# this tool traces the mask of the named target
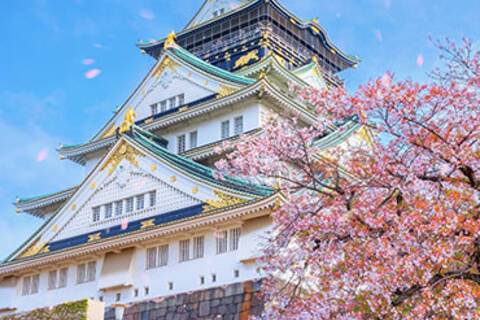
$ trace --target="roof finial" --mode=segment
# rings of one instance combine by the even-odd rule
[[[125,114],[123,123],[120,126],[120,133],[124,133],[130,130],[130,129],[135,123],[135,112],[133,108],[130,108]]]
[[[167,37],[167,38],[164,44],[164,49],[166,49],[172,47],[174,44],[175,46],[176,35],[174,31],[172,30]]]

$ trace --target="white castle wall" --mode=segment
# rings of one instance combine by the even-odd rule
[[[255,264],[247,264],[240,262],[260,255],[259,249],[265,244],[265,237],[272,223],[269,217],[262,217],[244,222],[241,228],[241,234],[239,247],[238,251],[231,251],[220,255],[216,255],[215,233],[214,229],[179,235],[173,238],[163,239],[145,246],[136,248],[133,257],[132,270],[133,287],[104,292],[98,291],[98,283],[100,279],[104,256],[96,258],[97,264],[96,281],[82,284],[76,284],[76,263],[71,262],[68,266],[68,282],[67,287],[62,289],[48,290],[48,271],[67,266],[67,265],[55,265],[48,269],[40,269],[40,286],[37,294],[22,297],[22,278],[18,278],[15,286],[7,286],[6,280],[0,281],[0,309],[7,306],[13,306],[17,308],[16,312],[26,311],[42,307],[54,306],[65,302],[79,300],[85,298],[102,298],[107,306],[117,302],[116,298],[117,294],[121,294],[121,303],[128,303],[213,287],[260,278],[262,276]],[[178,263],[179,240],[201,235],[205,235],[205,254],[203,258]],[[168,265],[150,270],[146,270],[146,251],[148,247],[161,245],[166,243],[170,244]],[[234,224],[218,226],[220,231],[224,228],[239,226],[240,222]],[[200,285],[200,276],[205,276],[205,284]],[[212,274],[216,275],[217,281],[212,283]],[[173,282],[173,290],[169,290],[168,283]],[[139,290],[139,297],[134,297],[135,289]],[[234,271],[239,270],[239,276],[235,278]],[[145,287],[149,287],[149,294],[145,295]],[[77,263],[92,261],[86,260]]]

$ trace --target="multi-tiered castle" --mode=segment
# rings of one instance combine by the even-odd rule
[[[274,112],[287,116],[294,113],[299,119],[299,125],[307,125],[316,121],[317,115],[312,108],[289,92],[289,84],[315,87],[319,89],[342,85],[336,73],[355,66],[358,61],[335,47],[316,20],[302,21],[276,0],[207,0],[195,16],[182,31],[157,41],[141,42],[138,47],[157,61],[140,84],[109,121],[86,143],[61,147],[58,151],[63,159],[72,161],[85,168],[85,177],[78,185],[52,194],[16,200],[17,211],[45,221],[43,225],[0,265],[0,315],[21,312],[87,298],[103,301],[107,307],[123,304],[131,306],[163,297],[261,280],[262,274],[257,264],[271,224],[270,212],[280,197],[272,189],[232,177],[217,180],[213,165],[219,157],[213,150],[225,141],[235,141],[249,135],[261,135],[266,113]],[[355,122],[347,122],[332,131],[319,142],[326,149],[335,147],[362,133]],[[207,320],[215,316],[209,305]]]

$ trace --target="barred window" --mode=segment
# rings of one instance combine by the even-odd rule
[[[154,207],[156,204],[156,192],[155,190],[150,192],[149,193],[149,203],[150,207]]]
[[[86,282],[86,264],[81,264],[77,265],[77,284],[81,284]]]
[[[230,134],[230,122],[228,119],[227,121],[223,121],[221,124],[221,138],[224,139],[229,138]]]
[[[221,254],[227,252],[228,236],[228,232],[226,231],[220,231],[222,232],[218,232],[216,236],[216,252],[217,254]]]
[[[158,112],[158,104],[152,104],[151,107],[151,115],[156,115]]]
[[[126,199],[126,213],[131,213],[134,209],[134,198],[132,197]]]
[[[243,116],[239,116],[241,117],[236,117],[234,120],[234,133],[235,135],[239,135],[243,133]]]
[[[163,245],[158,248],[158,266],[165,266],[168,264],[169,246],[168,244],[164,245]]]
[[[164,112],[167,111],[167,101],[165,100],[163,101],[161,101],[160,104],[160,112]]]
[[[229,234],[230,240],[229,238],[230,246],[230,251],[233,251],[238,250],[239,246],[240,235],[241,229],[239,228],[233,228],[235,229],[230,229]]]
[[[180,94],[179,96],[178,94],[178,106],[181,106],[185,104],[185,98],[184,94]]]
[[[181,135],[177,137],[177,152],[178,154],[182,153],[186,150],[185,135]]]
[[[89,262],[87,266],[87,280],[88,282],[95,281],[96,275],[96,261],[91,261],[93,262]]]
[[[123,202],[121,199],[120,201],[116,201],[115,204],[115,215],[117,216],[121,216],[123,212]]]
[[[184,262],[189,260],[190,258],[190,239],[186,239],[188,240],[181,240],[179,243],[179,262]]]
[[[111,203],[107,204],[106,203],[104,210],[104,215],[105,219],[108,219],[112,217],[113,213],[113,204]]]
[[[138,210],[142,210],[144,207],[144,194],[143,194],[136,196],[136,209]]]
[[[100,209],[102,208],[98,207],[94,207],[92,210],[92,221],[94,222],[98,222],[100,219]]]
[[[174,98],[170,98],[169,101],[169,109],[172,109],[176,107],[176,97],[172,97]]]
[[[39,292],[39,287],[40,275],[39,274],[32,276],[32,278],[31,289],[30,294],[35,294]]]
[[[193,259],[203,258],[204,256],[204,236],[199,236],[201,237],[197,237],[193,238]]]
[[[22,294],[23,296],[30,295],[31,286],[31,282],[32,280],[31,276],[26,276],[28,277],[24,277],[23,279]]]
[[[53,270],[55,271],[50,271],[48,275],[48,290],[53,290],[57,288],[57,270]]]
[[[196,148],[198,144],[198,132],[196,131],[192,131],[194,132],[190,132],[190,149]]]
[[[156,268],[157,264],[157,248],[155,247],[153,248],[148,248],[147,251],[147,255],[146,268],[147,270],[151,269]]]
[[[61,270],[60,268],[59,275],[58,284],[58,288],[64,288],[67,286],[68,276],[68,268],[62,268]]]

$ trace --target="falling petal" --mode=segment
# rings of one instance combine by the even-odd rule
[[[43,149],[38,152],[40,153],[38,153],[36,158],[37,162],[42,162],[46,160],[48,154],[48,150],[47,149]]]
[[[85,74],[85,78],[90,79],[96,78],[99,74],[100,76],[101,70],[99,69],[92,69],[88,71]]]
[[[88,66],[94,64],[95,62],[96,61],[90,58],[87,58],[82,61],[83,64]]]
[[[381,31],[377,30],[375,32],[375,38],[376,38],[378,42],[382,42],[383,40],[383,36]]]
[[[129,224],[128,219],[123,219],[121,223],[121,228],[122,230],[126,230],[127,229]]]
[[[141,9],[139,12],[139,16],[147,20],[151,20],[155,19],[155,16],[153,12],[147,9]]]
[[[422,54],[420,53],[417,57],[417,62],[416,60],[417,66],[421,67],[422,65],[423,67],[424,62],[424,58]]]

